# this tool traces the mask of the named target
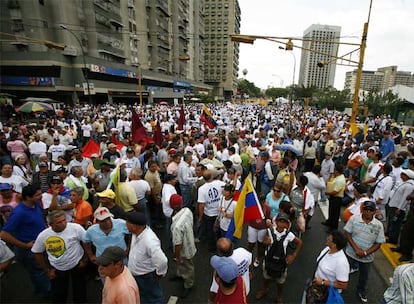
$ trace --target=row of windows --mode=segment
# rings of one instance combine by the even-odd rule
[[[227,3],[221,4],[223,3],[219,3],[216,5],[215,3],[211,3],[211,4],[206,3],[204,7],[206,8],[204,9],[210,9],[208,8],[215,9],[216,9],[216,7],[219,9],[223,8],[221,7],[228,8],[229,8],[229,4]]]
[[[205,26],[205,31],[217,31],[215,30],[219,31],[223,31],[222,30],[227,32],[228,30],[228,26],[220,27],[222,26],[216,26],[218,27],[213,26],[209,27],[210,26]]]
[[[206,19],[205,22],[205,24],[216,24],[217,21],[217,24],[221,24],[223,22],[224,24],[228,24],[228,19]]]
[[[205,54],[212,53],[222,53],[220,52],[227,53],[228,51],[228,49],[226,48],[221,49],[219,48],[214,48],[208,49],[210,48],[205,48]]]

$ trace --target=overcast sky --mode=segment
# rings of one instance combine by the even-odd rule
[[[324,24],[341,26],[341,42],[347,42],[360,43],[364,22],[367,22],[370,0],[239,0],[241,11],[241,34],[272,36],[302,37],[304,30],[312,24]],[[414,0],[373,0],[364,64],[364,70],[375,70],[380,67],[392,65],[397,65],[399,70],[414,72]],[[257,86],[264,89],[269,86],[284,87],[292,84],[293,66],[293,56],[286,51],[278,49],[279,44],[262,40],[256,40],[253,45],[240,43],[240,54],[239,77],[244,77],[242,72],[245,68],[248,72],[246,78]],[[343,89],[344,84],[345,72],[356,68],[337,66],[334,86],[338,89]],[[295,83],[298,84],[301,50],[296,48],[292,51],[296,57],[296,72]],[[340,47],[339,55],[349,52],[349,48]],[[359,52],[352,58],[358,61]]]

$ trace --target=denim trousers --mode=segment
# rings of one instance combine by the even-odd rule
[[[210,251],[215,252],[216,250],[216,242],[220,233],[219,231],[215,232],[213,228],[214,227],[214,223],[216,219],[216,216],[208,216],[204,214],[203,215],[202,221],[203,229],[203,230],[206,236],[208,248]]]
[[[349,263],[349,264],[354,266],[358,265],[359,271],[359,276],[357,286],[357,292],[361,292],[366,294],[366,287],[372,262],[364,263],[356,260],[348,256],[347,256]]]
[[[134,276],[135,279],[139,288],[140,300],[141,304],[161,304],[165,303],[163,296],[163,292],[161,288],[157,277],[155,271],[144,275],[138,275]]]
[[[405,212],[401,211],[399,215],[395,215],[397,214],[395,213],[397,209],[396,207],[389,207],[388,212],[388,218],[387,235],[389,238],[388,242],[395,244],[397,244],[404,218],[405,218]]]
[[[192,201],[191,192],[192,186],[190,185],[186,185],[180,184],[181,195],[183,200],[183,207],[187,207],[191,209],[192,207]]]
[[[45,272],[44,272],[36,261],[34,255],[30,249],[23,249],[15,246],[14,250],[16,261],[22,264],[22,265],[28,273],[34,288],[34,293],[39,294],[48,294],[50,291],[51,285],[50,281]]]

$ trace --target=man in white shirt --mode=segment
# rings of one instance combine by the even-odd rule
[[[216,246],[217,234],[213,229],[214,223],[218,215],[218,208],[220,201],[221,196],[222,198],[223,187],[225,183],[219,180],[214,179],[217,173],[216,170],[207,170],[204,174],[204,178],[206,183],[198,189],[198,199],[199,219],[199,223],[202,223],[207,239],[209,249],[213,252],[216,250]]]
[[[135,168],[141,168],[141,164],[138,158],[135,156],[134,151],[132,148],[127,148],[126,151],[126,155],[122,157],[121,164],[125,165],[125,170],[127,173],[129,175],[132,169]]]
[[[83,171],[83,176],[86,177],[87,177],[88,171],[88,167],[91,163],[92,162],[91,159],[83,157],[81,152],[80,149],[74,149],[73,151],[75,158],[70,161],[68,167],[68,171],[71,171],[72,168],[78,166],[82,167]]]
[[[29,152],[30,152],[33,163],[36,164],[39,162],[39,158],[41,154],[45,154],[47,151],[47,146],[44,142],[40,141],[40,137],[39,135],[35,135],[35,140],[31,143],[28,146]]]
[[[78,224],[74,223],[67,223],[64,211],[60,210],[54,210],[46,217],[50,226],[41,232],[36,239],[31,250],[34,254],[37,262],[47,275],[51,281],[52,298],[54,303],[66,303],[69,285],[67,283],[70,277],[72,282],[73,302],[78,303],[86,303],[86,277],[85,268],[87,261],[81,241],[85,234],[84,228]],[[43,252],[47,252],[48,264]]]
[[[57,137],[55,137],[54,140],[53,144],[49,147],[48,152],[51,158],[51,159],[54,163],[58,163],[58,157],[64,155],[66,148],[66,146],[60,143],[60,139]]]
[[[197,179],[194,175],[194,168],[191,167],[192,160],[192,153],[187,153],[183,155],[183,159],[180,163],[177,170],[179,186],[180,186],[181,194],[184,203],[183,206],[184,207],[192,208],[192,203],[191,190]]]
[[[252,260],[252,253],[241,247],[234,250],[232,243],[229,239],[225,238],[220,238],[217,242],[217,253],[219,256],[223,256],[231,258],[237,265],[239,270],[239,274],[242,278],[246,289],[246,297],[249,293],[250,289],[250,273],[249,268],[251,264]],[[210,294],[209,299],[211,303],[213,303],[219,287],[214,277],[210,289]]]
[[[147,198],[151,193],[151,188],[149,184],[146,180],[142,179],[143,173],[143,172],[141,168],[133,168],[130,173],[129,176],[129,180],[128,184],[133,188],[136,194],[137,200],[142,212],[146,215],[147,219],[148,217],[147,206]]]
[[[126,218],[127,222],[127,227],[132,235],[131,246],[129,254],[128,267],[131,273],[134,277],[139,287],[140,297],[141,303],[164,303],[163,292],[160,285],[159,280],[165,277],[168,269],[168,260],[161,248],[160,241],[154,232],[146,225],[147,219],[143,213],[134,211],[127,214]]]

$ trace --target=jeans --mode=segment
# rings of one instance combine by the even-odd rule
[[[149,303],[154,304],[164,304],[163,292],[161,288],[157,277],[155,271],[152,272],[144,275],[139,275],[134,276],[135,279],[139,288],[140,300],[141,304],[145,304]]]
[[[183,207],[187,207],[191,209],[192,209],[192,201],[191,192],[192,186],[190,185],[186,185],[180,184],[181,195],[183,200]]]
[[[404,217],[405,217],[405,212],[401,211],[399,215],[395,215],[397,214],[395,213],[397,209],[396,207],[389,207],[388,214],[388,222],[387,235],[389,238],[388,242],[390,243],[397,244]]]
[[[144,198],[138,201],[140,207],[142,211],[145,215],[147,220],[147,225],[150,225],[151,222],[150,219],[147,208],[147,200],[144,196]]]
[[[56,274],[56,279],[51,280],[52,288],[52,298],[54,303],[66,303],[68,294],[69,283],[69,279],[71,279],[73,296],[73,303],[86,303],[86,277],[85,268],[81,268],[80,269],[78,265],[70,270],[64,271],[55,270]]]
[[[366,263],[360,262],[348,256],[347,257],[350,265],[359,265],[359,276],[357,286],[357,292],[362,292],[360,293],[366,294],[366,287],[369,275],[369,273],[372,262]]]
[[[36,261],[34,255],[30,249],[23,249],[15,246],[14,250],[16,261],[22,264],[22,265],[29,274],[32,283],[34,288],[34,293],[39,294],[46,294],[50,292],[51,286],[50,281],[48,278],[46,273],[44,272]]]

